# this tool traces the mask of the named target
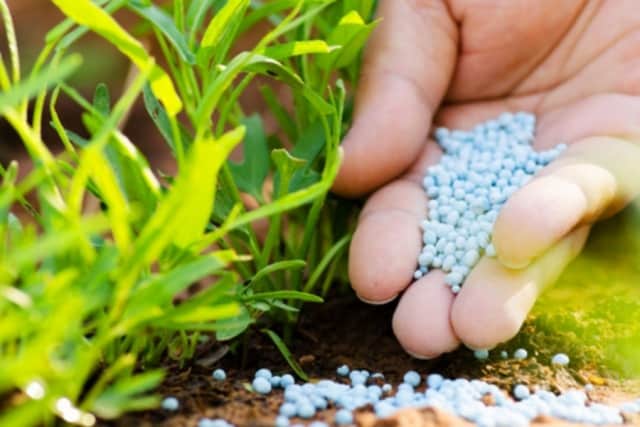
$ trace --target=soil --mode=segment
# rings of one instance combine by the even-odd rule
[[[509,391],[517,382],[541,387],[558,392],[574,387],[581,387],[588,382],[597,386],[590,396],[592,400],[610,402],[629,400],[640,390],[634,382],[617,380],[588,361],[588,347],[570,368],[551,368],[548,363],[548,352],[542,348],[535,348],[542,345],[533,321],[528,321],[518,339],[498,348],[487,361],[476,360],[468,349],[462,349],[434,360],[424,361],[414,359],[406,355],[393,336],[389,321],[394,308],[392,304],[385,306],[368,306],[350,297],[341,297],[307,310],[298,327],[293,353],[312,380],[325,378],[336,379],[335,368],[341,364],[384,374],[387,381],[398,385],[407,370],[414,369],[424,374],[437,372],[449,377],[478,378],[498,385]],[[160,410],[128,415],[109,425],[116,426],[196,426],[199,419],[204,417],[224,419],[238,426],[272,426],[282,399],[282,392],[278,390],[265,397],[247,390],[256,368],[267,367],[278,373],[291,372],[285,361],[266,336],[254,332],[248,339],[252,343],[246,354],[227,352],[229,348],[219,342],[204,346],[192,366],[180,368],[172,365],[160,392],[164,396],[175,395],[182,405],[175,414]],[[357,425],[364,427],[465,426],[470,424],[458,418],[431,410],[405,410],[386,420],[375,419],[370,408],[364,408],[356,414]],[[500,350],[505,349],[511,352],[523,343],[523,336],[536,337],[524,344],[529,352],[529,358],[521,361],[510,358],[505,360],[500,358]],[[227,380],[223,382],[214,381],[210,375],[214,367],[224,367],[227,371]],[[539,419],[534,425],[557,426],[572,425],[549,419]],[[332,410],[326,410],[315,418],[330,423],[333,418]],[[634,424],[638,421],[629,418],[628,422]]]

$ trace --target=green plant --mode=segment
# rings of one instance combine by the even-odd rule
[[[327,195],[340,163],[339,143],[345,124],[345,86],[339,76],[354,84],[358,68],[358,53],[375,23],[367,24],[374,1],[286,0],[266,2],[243,0],[172,1],[162,6],[143,0],[52,0],[68,18],[50,31],[38,59],[29,72],[23,75],[8,5],[0,0],[0,7],[10,53],[9,62],[0,61],[0,114],[21,138],[31,158],[34,169],[19,181],[15,162],[3,168],[0,201],[0,389],[3,410],[0,425],[35,425],[58,416],[70,423],[92,425],[96,417],[113,418],[125,411],[155,407],[159,400],[149,393],[162,379],[161,362],[167,355],[184,361],[192,357],[198,343],[207,339],[230,340],[254,323],[282,326],[288,337],[302,302],[318,302],[344,273],[342,255],[348,242],[354,208]],[[80,70],[82,58],[69,50],[87,31],[93,31],[119,49],[138,71],[120,98],[112,102],[106,85],[98,85],[90,102],[67,81]],[[175,157],[178,168],[176,177],[157,177],[143,156],[120,129],[139,96]],[[244,113],[238,98],[257,75],[287,86],[293,100],[291,110],[279,105],[273,86],[264,85],[261,91],[283,134],[266,135],[261,117]],[[163,66],[111,16],[123,7],[137,14],[162,51]],[[86,137],[67,130],[55,107],[62,95],[82,106]],[[257,23],[268,20],[272,27],[251,50],[232,53],[235,41]],[[43,113],[46,107],[65,151],[53,154],[42,139]],[[242,142],[245,160],[238,164],[227,159],[231,151]],[[262,241],[251,223],[267,218],[268,230]],[[252,195],[259,207],[247,211],[240,193]],[[287,356],[286,345],[271,329],[267,333]],[[205,278],[214,278],[212,284],[196,291],[191,285]],[[91,198],[101,203],[98,212],[85,208]],[[266,180],[273,182],[273,192],[264,191]],[[187,295],[179,304],[174,297]]]

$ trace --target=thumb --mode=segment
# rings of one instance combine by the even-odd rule
[[[344,160],[333,188],[336,193],[346,196],[356,196],[370,192],[403,172],[417,157],[421,147],[426,141],[433,115],[445,93],[454,68],[457,42],[457,28],[442,0],[381,0],[378,11],[382,21],[373,34],[366,51],[356,100],[354,122],[343,143]]]

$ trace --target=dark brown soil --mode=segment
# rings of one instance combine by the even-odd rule
[[[591,394],[591,399],[611,401],[628,399],[636,388],[629,382],[622,382],[603,378],[603,373],[584,360],[577,367],[555,369],[542,362],[540,349],[528,347],[530,357],[523,361],[501,359],[498,351],[493,351],[490,361],[477,361],[469,350],[462,349],[433,361],[419,361],[405,354],[393,336],[389,322],[394,306],[375,307],[366,305],[349,297],[336,299],[307,311],[307,315],[299,325],[293,353],[312,379],[336,378],[335,368],[343,362],[353,368],[360,368],[383,373],[389,382],[397,384],[408,369],[415,369],[422,373],[437,372],[450,377],[480,378],[509,389],[516,383],[535,385],[554,391],[560,391],[590,382],[598,386]],[[195,426],[202,417],[222,418],[238,426],[269,426],[273,424],[277,410],[282,401],[282,391],[277,391],[265,398],[247,390],[255,369],[266,366],[276,372],[291,372],[286,363],[267,337],[255,333],[249,339],[251,346],[245,354],[228,352],[222,359],[216,360],[227,348],[220,344],[209,345],[192,366],[182,368],[171,367],[166,380],[160,391],[163,396],[172,395],[179,399],[181,407],[175,414],[160,410],[128,415],[111,425],[120,426]],[[428,410],[406,410],[389,420],[376,420],[367,409],[358,412],[357,421],[359,426],[463,426],[469,424],[459,419]],[[228,379],[222,383],[211,379],[212,368],[223,366],[227,371]],[[333,412],[329,410],[315,418],[331,422]],[[564,425],[551,420],[539,420],[544,425]],[[525,334],[535,334],[531,326],[524,326]],[[513,351],[515,342],[501,347]]]

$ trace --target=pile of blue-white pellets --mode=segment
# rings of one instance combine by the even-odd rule
[[[439,164],[429,167],[423,182],[428,198],[428,217],[422,224],[424,246],[418,258],[418,267],[414,274],[414,279],[419,279],[431,269],[440,269],[448,273],[445,280],[454,293],[458,293],[466,277],[482,255],[495,256],[495,249],[491,242],[492,229],[501,208],[509,197],[543,167],[550,163],[567,147],[561,143],[549,151],[535,152],[532,146],[535,128],[535,115],[520,112],[515,114],[505,112],[497,118],[477,125],[472,131],[451,130],[444,128],[435,129],[435,139],[444,151]]]
[[[640,414],[640,399],[615,406],[610,406],[592,401],[588,394],[595,389],[590,383],[582,389],[572,389],[560,394],[522,384],[516,384],[510,392],[505,392],[497,386],[480,380],[448,379],[436,373],[422,375],[415,371],[406,371],[401,384],[394,386],[386,381],[382,373],[371,373],[365,370],[352,370],[345,364],[336,369],[337,380],[321,380],[297,385],[290,374],[279,376],[264,368],[257,371],[253,381],[254,392],[267,396],[275,389],[282,389],[284,400],[274,421],[275,427],[298,427],[306,425],[312,427],[345,426],[355,424],[354,410],[370,405],[378,418],[386,418],[405,408],[430,408],[456,415],[480,427],[491,427],[506,426],[512,427],[529,426],[532,421],[541,416],[553,417],[569,422],[596,425],[623,424],[623,414]],[[219,419],[202,418],[197,427],[232,427],[229,422]],[[319,413],[329,408],[335,409],[332,422],[313,420]],[[553,365],[564,366],[569,357],[561,353],[552,359]],[[262,388],[263,380],[270,384],[271,389]],[[293,422],[293,418],[307,421],[307,423]]]

